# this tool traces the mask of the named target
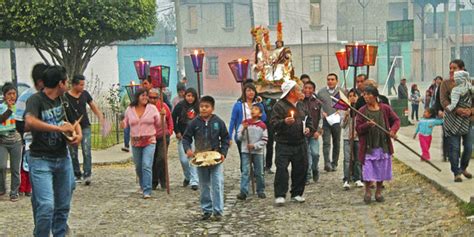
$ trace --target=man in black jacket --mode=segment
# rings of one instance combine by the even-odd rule
[[[289,174],[287,169],[290,162],[292,166],[291,183],[291,195],[292,201],[303,203],[305,200],[302,196],[305,188],[307,168],[308,164],[307,155],[307,145],[304,138],[313,135],[315,130],[312,125],[312,121],[304,105],[299,100],[303,97],[300,86],[297,85],[295,81],[286,81],[281,87],[283,92],[282,99],[274,105],[271,123],[274,129],[276,145],[276,157],[275,161],[276,167],[276,173],[274,182],[275,204],[280,206],[285,203],[285,197],[288,190],[288,184]]]

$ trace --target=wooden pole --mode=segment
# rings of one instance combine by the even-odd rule
[[[197,72],[197,82],[198,86],[197,84],[198,90],[198,98],[200,101],[201,95],[201,89],[200,76],[200,72]]]
[[[426,162],[438,171],[441,172],[441,169],[435,165],[430,161],[429,160],[425,160],[420,154],[407,145],[397,138],[393,138],[394,140],[398,142],[410,151]],[[348,104],[349,108],[365,119],[369,121],[371,121],[372,120],[343,100],[340,100],[343,101],[347,106]],[[391,134],[390,133],[389,131],[378,124],[376,122],[375,126],[387,134]],[[332,99],[336,101],[339,101],[338,99],[333,97]]]
[[[168,171],[167,150],[167,143],[166,139],[167,129],[165,121],[165,114],[162,114],[161,111],[160,112],[161,119],[161,123],[163,130],[163,155],[164,165],[166,184],[166,188],[167,194],[171,194],[170,193],[169,174]],[[163,93],[163,88],[161,85],[160,90],[160,102],[161,108],[160,110],[164,110]]]
[[[354,148],[355,140],[355,115],[351,115],[353,116],[350,116],[351,122],[350,131],[349,135],[350,133],[349,141],[350,139],[350,155],[349,170],[349,174],[348,181],[352,179],[351,178],[353,174],[353,166],[355,154]],[[357,66],[354,66],[354,70],[353,87],[354,91],[356,88],[357,70]]]

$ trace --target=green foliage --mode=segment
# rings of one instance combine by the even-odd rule
[[[28,0],[0,0],[0,40],[9,40],[25,42],[35,47],[42,54],[39,50],[43,50],[52,57],[53,63],[65,66],[69,72],[82,73],[85,69],[92,56],[96,53],[98,49],[115,41],[137,39],[151,35],[154,31],[156,21],[156,0]],[[41,55],[47,63],[47,58]]]
[[[120,112],[120,84],[113,84],[109,89],[107,98],[106,99],[108,103],[109,107],[110,107],[114,114]]]

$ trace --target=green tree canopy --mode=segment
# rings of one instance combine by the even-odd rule
[[[24,42],[34,46],[45,62],[49,64],[57,64],[65,66],[69,75],[82,74],[85,70],[90,60],[101,47],[108,45],[115,41],[139,39],[151,35],[154,31],[156,20],[156,0],[28,0],[0,0],[0,40],[10,40]],[[43,51],[51,56],[53,62],[49,62]]]

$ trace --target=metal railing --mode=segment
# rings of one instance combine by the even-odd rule
[[[88,114],[89,120],[91,124],[91,145],[93,150],[105,149],[121,143],[122,143],[124,138],[123,135],[123,130],[120,126],[121,118],[121,113],[115,113],[111,110],[107,108],[101,108],[100,109],[103,114],[105,119],[111,126],[110,132],[107,134],[102,134],[102,129],[100,125],[99,120],[95,114],[88,108]]]

